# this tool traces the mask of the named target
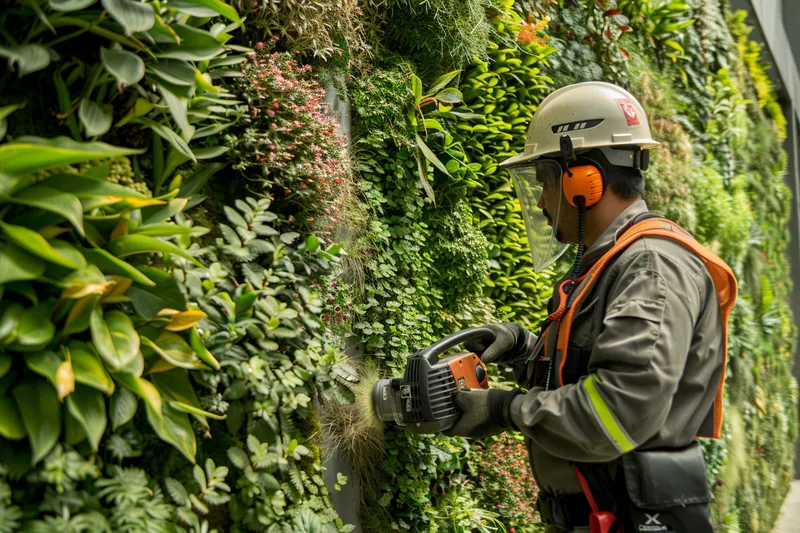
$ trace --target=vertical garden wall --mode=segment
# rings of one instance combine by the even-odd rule
[[[790,374],[795,326],[786,300],[790,287],[786,250],[790,197],[784,185],[786,122],[745,19],[720,0],[233,0],[28,0],[4,3],[0,18],[0,54],[7,60],[0,86],[0,532],[211,532],[410,531],[540,532],[534,508],[537,490],[517,435],[476,442],[390,430],[381,435],[364,429],[358,392],[380,375],[399,374],[408,355],[456,329],[489,321],[514,320],[536,329],[556,272],[533,273],[516,193],[498,162],[522,149],[528,123],[539,102],[554,89],[576,81],[607,80],[629,88],[647,109],[659,147],[646,176],[649,206],[677,221],[730,263],[740,281],[740,298],[732,314],[725,439],[704,443],[714,496],[714,516],[721,532],[769,532],[790,482],[797,429],[797,386]],[[350,461],[359,480],[360,524],[343,524],[329,495],[355,481],[324,467],[331,453]],[[335,93],[351,119],[345,132],[327,102]],[[500,370],[492,376],[495,387],[512,386]]]

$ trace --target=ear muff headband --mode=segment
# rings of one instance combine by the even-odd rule
[[[562,182],[562,187],[563,193],[570,205],[577,207],[576,201],[579,197],[583,197],[585,207],[590,207],[595,204],[602,198],[604,191],[604,184],[601,172],[596,165],[580,165],[571,168],[563,173]]]

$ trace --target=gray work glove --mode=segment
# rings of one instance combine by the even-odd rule
[[[509,362],[521,356],[531,354],[537,338],[518,324],[508,323],[488,324],[481,327],[490,328],[495,333],[496,337],[494,341],[488,343],[486,339],[473,339],[464,343],[465,348],[478,355],[484,363],[503,362]]]
[[[521,392],[517,390],[508,391],[493,389],[486,390],[480,389],[473,389],[465,391],[457,391],[454,401],[463,412],[456,425],[442,433],[448,437],[457,436],[476,438],[483,438],[499,434],[509,429],[515,429],[510,415],[510,406],[512,399]]]

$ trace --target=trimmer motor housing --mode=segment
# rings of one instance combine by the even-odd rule
[[[487,328],[478,327],[460,331],[413,355],[408,361],[404,376],[379,380],[373,388],[372,399],[376,415],[381,421],[406,427],[413,432],[431,434],[450,429],[460,418],[461,411],[454,402],[454,393],[459,390],[478,389],[488,389],[488,375],[485,365],[476,354],[467,352],[440,358],[441,353],[472,338],[493,338],[495,333]]]

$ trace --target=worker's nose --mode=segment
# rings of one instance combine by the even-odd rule
[[[544,209],[545,207],[544,190],[540,196],[537,206],[540,209]]]

